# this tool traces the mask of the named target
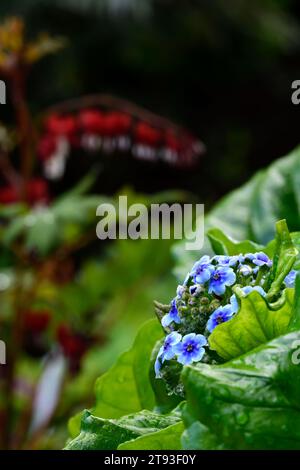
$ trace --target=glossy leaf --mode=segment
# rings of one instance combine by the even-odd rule
[[[211,229],[207,232],[207,236],[210,242],[215,254],[220,255],[228,255],[230,256],[249,253],[254,253],[260,251],[262,251],[264,247],[253,242],[249,240],[242,241],[238,241],[227,235],[218,228],[213,228],[215,229]]]
[[[300,412],[299,401],[300,369],[298,364],[293,357],[295,344],[299,349],[300,332],[298,331],[280,337],[248,353],[221,366],[197,365],[185,367],[182,375],[187,397],[187,406],[185,414],[185,422],[190,431],[192,423],[200,422],[208,429],[212,436],[218,436],[220,445],[232,449],[300,449]],[[206,443],[199,433],[199,443],[205,448]],[[186,448],[190,448],[185,434],[184,444]],[[208,449],[212,443],[209,439]]]
[[[141,436],[136,439],[124,443],[118,446],[118,450],[181,450],[181,436],[184,430],[184,426],[182,422],[179,422],[159,431]]]
[[[105,374],[97,380],[95,389],[96,391],[96,405],[93,412],[95,415],[104,418],[118,418],[124,415],[144,409],[153,409],[155,404],[154,394],[151,387],[149,377],[149,367],[152,350],[157,340],[163,336],[163,332],[161,327],[157,320],[150,320],[141,328],[131,349],[121,355],[114,366]]]
[[[125,416],[117,420],[109,419],[103,419],[95,416],[86,411],[83,415],[81,423],[81,430],[79,435],[67,445],[66,450],[116,450],[120,444],[137,438],[140,436],[147,436],[156,433],[162,429],[167,429],[180,422],[180,417],[176,412],[168,415],[162,415],[145,410],[138,413]],[[141,445],[141,442],[136,445]]]
[[[281,220],[276,223],[275,252],[274,250],[272,271],[269,282],[270,286],[267,286],[268,290],[267,298],[270,299],[279,293],[283,282],[285,278],[292,268],[296,260],[298,254],[298,250],[295,247],[292,240],[285,220]]]
[[[216,227],[228,236],[236,240],[251,240],[255,243],[265,245],[273,239],[275,234],[274,228],[276,221],[285,218],[291,232],[296,232],[300,230],[300,148],[298,147],[289,155],[273,163],[265,170],[260,171],[248,182],[219,201],[205,217],[205,231]],[[177,266],[176,273],[181,281],[196,260],[202,255],[211,253],[207,236],[204,245],[200,252],[185,251],[185,239],[174,246],[174,254],[177,259]]]
[[[293,308],[294,289],[286,289],[284,292],[284,304],[276,311],[271,309],[266,301],[258,292],[254,291],[244,297],[240,297],[240,308],[238,313],[230,320],[217,326],[209,337],[209,345],[213,349],[226,361],[239,356],[262,344],[287,332],[292,316]]]

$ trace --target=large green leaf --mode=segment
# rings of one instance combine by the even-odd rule
[[[259,183],[252,201],[251,214],[251,226],[255,241],[265,244],[274,237],[274,224],[276,220],[286,218],[291,231],[299,230],[300,226],[299,207],[298,203],[300,194],[300,186],[294,183],[299,180],[300,170],[300,149],[299,147],[286,157],[279,159],[266,170],[264,176]]]
[[[224,443],[221,443],[217,435],[211,432],[209,428],[198,421],[194,421],[194,417],[185,412],[186,428],[181,437],[182,448],[186,450],[222,450],[226,449]]]
[[[217,326],[209,337],[209,344],[211,349],[216,350],[219,355],[226,361],[239,356],[262,344],[287,332],[293,313],[293,309],[294,289],[285,289],[283,296],[285,301],[281,307],[275,311],[271,309],[266,301],[258,292],[254,291],[249,294],[245,297],[240,296],[240,308],[238,313],[230,320]]]
[[[195,426],[198,437],[198,444],[194,442],[194,448],[216,445],[216,435],[220,446],[232,449],[300,449],[300,404],[299,400],[300,370],[298,363],[293,357],[295,345],[299,348],[300,332],[296,331],[282,336],[244,355],[221,366],[211,366],[203,364],[185,367],[182,375],[187,397],[187,406],[185,416],[185,422],[188,429],[182,440],[184,446],[190,449],[189,435],[192,441],[195,437],[191,427]],[[203,427],[193,424],[202,423]]]
[[[274,229],[276,221],[285,218],[290,231],[295,232],[300,231],[300,187],[299,183],[300,177],[300,147],[298,147],[292,153],[270,165],[267,169],[259,172],[248,182],[219,201],[205,217],[205,231],[216,227],[228,236],[236,240],[251,240],[255,243],[265,245],[274,238]],[[200,252],[185,251],[185,240],[175,245],[174,252],[177,262],[176,272],[180,279],[184,278],[193,263],[203,254],[210,254],[211,250],[206,236],[204,246]],[[198,220],[198,226],[202,221]]]
[[[93,416],[105,419],[116,419],[126,415],[140,411],[144,409],[152,410],[155,405],[155,395],[152,389],[150,381],[150,361],[152,351],[156,343],[163,335],[163,331],[158,321],[153,319],[144,324],[139,331],[134,342],[132,347],[127,351],[121,354],[112,367],[104,374],[97,379],[95,387],[96,401],[95,405],[92,411]],[[72,438],[75,438],[80,432],[80,427],[82,416],[82,412],[69,419],[69,431]]]
[[[181,436],[184,430],[184,424],[180,421],[177,423],[169,426],[163,429],[153,433],[138,437],[138,438],[124,443],[118,446],[118,450],[181,450]]]
[[[220,255],[227,255],[231,256],[241,254],[251,253],[255,252],[262,251],[264,247],[253,242],[249,240],[242,241],[238,241],[227,235],[218,228],[208,230],[207,235],[213,250],[215,254]]]
[[[154,408],[155,402],[154,394],[151,387],[149,377],[149,367],[152,350],[156,342],[164,335],[161,327],[157,320],[150,320],[140,330],[131,349],[121,355],[114,366],[96,381],[96,405],[93,411],[94,414],[103,418],[118,418],[124,415],[146,409],[150,410]]]
[[[245,185],[226,196],[218,203],[214,207],[205,217],[204,221],[205,225],[205,231],[216,227],[224,233],[236,240],[253,240],[250,223],[251,215],[251,209],[250,204],[259,182],[263,177],[264,173],[260,172],[247,183]],[[186,274],[197,259],[203,254],[214,254],[209,242],[206,236],[202,249],[198,252],[185,250],[185,240],[174,245],[173,251],[177,261],[176,275],[181,279],[185,278]],[[202,221],[198,220],[196,226],[199,227]]]
[[[120,444],[137,438],[140,436],[148,436],[153,434],[157,435],[159,431],[166,428],[170,430],[174,433],[177,432],[177,446],[178,444],[178,431],[182,430],[182,426],[178,427],[174,430],[173,426],[180,422],[180,415],[176,412],[166,415],[162,415],[145,410],[138,413],[125,416],[117,420],[109,419],[103,419],[95,416],[86,411],[83,415],[81,423],[81,430],[79,435],[67,445],[66,450],[112,450],[117,449]],[[137,448],[142,448],[143,440],[137,443]],[[133,440],[133,447],[127,448],[135,448]],[[154,446],[155,439],[152,443]],[[151,446],[151,440],[145,443],[150,442]]]

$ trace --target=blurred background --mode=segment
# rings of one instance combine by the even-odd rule
[[[174,120],[188,128],[206,144],[207,153],[197,174],[193,172],[183,179],[180,173],[164,172],[163,178],[158,170],[143,179],[143,190],[175,184],[192,190],[201,196],[201,202],[210,202],[245,181],[254,171],[298,145],[298,107],[291,104],[291,82],[298,77],[300,38],[299,2],[293,0],[185,0],[1,0],[0,15],[19,14],[25,18],[31,35],[43,30],[66,37],[70,44],[61,54],[40,62],[34,69],[30,79],[29,95],[32,108],[36,113],[58,101],[85,94],[104,92],[120,96]],[[132,183],[139,188],[140,182],[137,178]]]
[[[153,316],[153,299],[168,303],[176,291],[176,281],[172,274],[174,265],[170,251],[172,240],[122,240],[106,243],[95,240],[95,207],[104,200],[115,201],[119,193],[128,195],[130,202],[185,201],[205,203],[207,209],[224,194],[243,183],[257,170],[293,149],[299,142],[299,108],[291,104],[291,82],[299,78],[300,42],[300,4],[295,0],[84,0],[0,0],[0,22],[10,16],[20,16],[24,21],[29,41],[42,31],[67,39],[67,47],[35,64],[28,77],[26,101],[36,128],[40,133],[45,109],[51,108],[47,115],[54,113],[52,106],[73,98],[79,98],[75,106],[69,105],[63,110],[76,114],[97,104],[92,101],[88,107],[80,97],[93,94],[108,94],[122,99],[122,112],[138,121],[147,122],[151,110],[150,123],[169,132],[174,122],[183,127],[178,131],[196,151],[197,158],[193,165],[172,165],[155,158],[150,162],[129,154],[126,158],[108,159],[96,152],[92,159],[77,149],[58,180],[48,181],[43,172],[43,160],[36,159],[32,176],[41,178],[29,188],[29,198],[17,197],[18,181],[15,188],[5,186],[5,165],[1,165],[0,251],[0,336],[7,344],[7,366],[0,367],[0,448],[62,448],[67,438],[67,420],[77,411],[92,404],[94,380],[113,363],[119,353],[130,345],[138,328],[144,320]],[[0,121],[8,132],[16,132],[15,104],[11,98],[12,82],[7,78],[8,103],[0,108]],[[17,167],[22,163],[22,140],[17,139],[12,148],[3,145],[3,156]],[[71,124],[54,119],[47,130]],[[47,136],[41,152],[47,154],[53,142]],[[146,134],[148,145],[155,137],[148,126]],[[107,106],[109,111],[119,109],[118,100]]]

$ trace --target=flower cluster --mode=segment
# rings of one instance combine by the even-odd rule
[[[175,360],[181,364],[186,365],[203,360],[209,355],[207,338],[218,325],[231,319],[239,311],[239,301],[233,290],[238,286],[245,296],[254,290],[264,297],[268,278],[272,267],[272,262],[264,252],[238,254],[237,256],[204,256],[195,264],[182,285],[178,286],[176,296],[168,307],[156,302],[156,311],[167,334],[165,340],[158,353],[155,364],[155,372],[157,377],[161,377],[166,361]],[[292,287],[295,280],[295,271],[291,271],[285,280],[284,287]]]
[[[169,127],[161,128],[141,120],[127,112],[116,110],[107,110],[96,108],[86,108],[73,113],[51,114],[45,120],[43,132],[38,148],[38,153],[44,164],[45,175],[50,179],[55,179],[63,176],[66,161],[72,150],[82,150],[89,153],[103,152],[104,154],[123,153],[132,153],[135,158],[150,161],[162,160],[171,165],[188,166],[194,164],[203,150],[203,145],[183,129]]]

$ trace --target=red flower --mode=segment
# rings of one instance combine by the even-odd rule
[[[57,138],[50,134],[46,134],[39,142],[38,147],[38,154],[41,159],[42,160],[46,160],[50,158],[56,152],[57,148]]]
[[[27,189],[27,193],[28,201],[30,204],[34,204],[38,202],[42,202],[46,203],[49,201],[49,197],[48,186],[46,181],[40,178],[36,178],[29,181]]]
[[[165,143],[166,147],[176,152],[180,152],[181,148],[181,143],[180,141],[174,132],[170,131],[167,131],[165,135]]]
[[[24,325],[26,329],[31,331],[32,332],[36,333],[40,333],[44,331],[48,326],[51,318],[51,316],[50,312],[46,311],[30,311],[30,310],[25,312],[24,317]]]
[[[8,186],[0,189],[0,203],[3,204],[9,204],[17,202],[18,198],[18,194],[16,188],[12,186]]]
[[[95,110],[90,109],[92,110],[84,110],[79,113],[78,119],[79,125],[83,132],[94,134],[100,134],[103,132],[104,124],[104,115],[102,112]]]
[[[66,357],[79,360],[87,350],[87,341],[82,337],[78,334],[73,332],[69,326],[65,324],[60,324],[57,330],[57,337],[60,344]]]
[[[48,186],[46,181],[40,178],[36,178],[29,181],[27,185],[26,192],[26,198],[28,203],[33,205],[38,202],[48,203],[49,199]],[[0,189],[0,203],[5,204],[9,204],[14,203],[20,200],[20,195],[19,188],[12,186],[7,186]]]
[[[152,146],[156,146],[161,142],[162,138],[162,132],[159,130],[154,128],[146,123],[141,122],[136,125],[134,133],[136,139],[139,143],[143,143]]]
[[[47,131],[57,136],[70,136],[75,133],[77,129],[77,125],[76,120],[72,115],[66,115],[62,116],[57,114],[53,114],[48,117],[45,123],[45,127]]]
[[[130,116],[123,113],[117,112],[110,112],[105,115],[104,122],[104,126],[103,131],[104,135],[111,136],[125,135],[125,134],[129,133],[131,126],[132,120]]]

